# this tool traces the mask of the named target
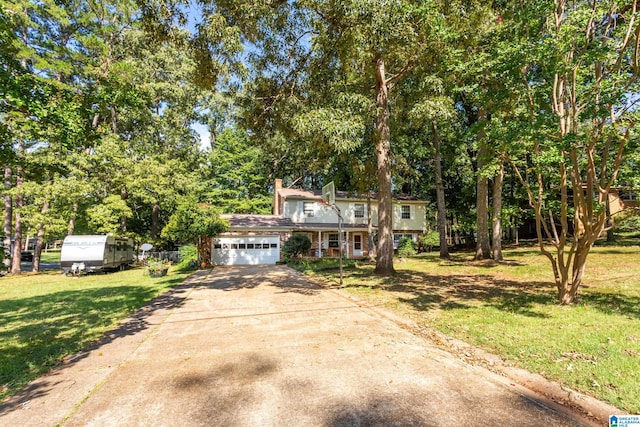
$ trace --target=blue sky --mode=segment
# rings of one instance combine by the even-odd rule
[[[198,123],[191,125],[191,128],[195,130],[200,136],[200,149],[203,150],[210,148],[210,134],[207,125]]]
[[[187,24],[187,28],[190,32],[195,33],[195,26],[200,19],[201,15],[201,11],[200,8],[195,1],[191,0],[188,9],[186,12],[188,20]],[[203,150],[210,148],[210,133],[207,125],[199,123],[194,124],[190,127],[197,132],[200,137],[200,149]]]

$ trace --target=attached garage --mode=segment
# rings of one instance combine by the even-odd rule
[[[246,265],[275,264],[280,258],[280,238],[278,235],[250,236],[241,236],[237,235],[232,237],[220,237],[213,239],[213,245],[212,256],[214,265]]]

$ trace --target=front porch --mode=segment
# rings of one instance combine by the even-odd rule
[[[337,230],[325,229],[323,230],[320,229],[316,230],[301,230],[293,231],[293,234],[305,234],[311,240],[312,246],[307,256],[317,258],[338,258],[340,254],[339,234]],[[368,231],[359,229],[345,229],[343,232],[342,251],[345,258],[363,258],[369,256]]]

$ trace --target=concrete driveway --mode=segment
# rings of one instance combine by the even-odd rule
[[[148,306],[90,350],[71,358],[59,369],[31,384],[20,394],[0,406],[0,425],[133,426],[138,425],[171,426],[481,426],[495,425],[526,426],[590,426],[590,422],[486,370],[469,365],[403,329],[389,319],[335,291],[318,288],[296,272],[284,266],[255,267],[217,268],[211,272],[201,272]]]

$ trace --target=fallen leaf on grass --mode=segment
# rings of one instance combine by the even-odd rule
[[[562,359],[559,360],[569,360],[573,361],[578,360],[582,360],[590,362],[595,363],[597,359],[597,357],[592,355],[575,351],[572,351],[568,352],[562,353]]]

